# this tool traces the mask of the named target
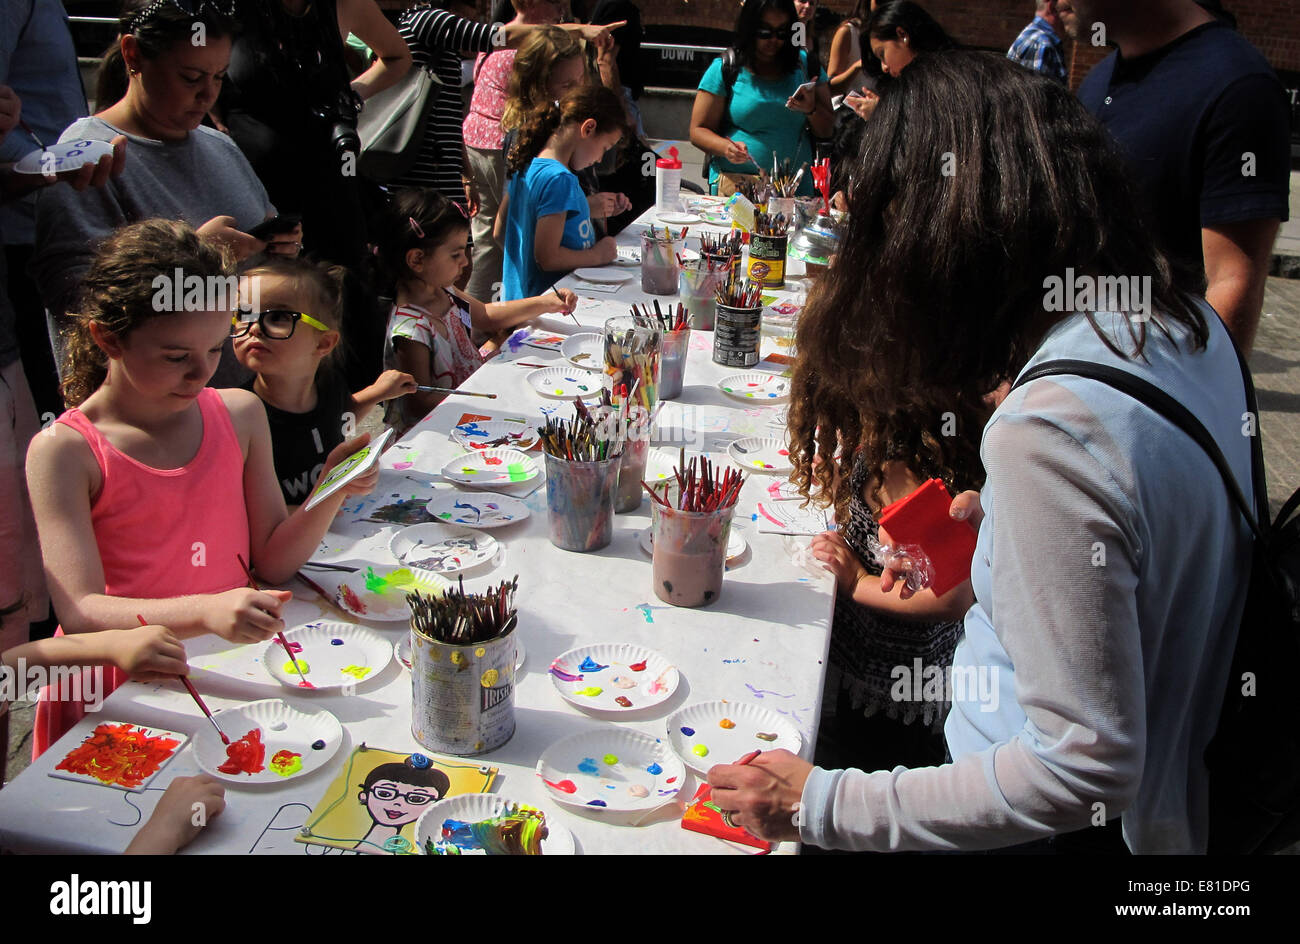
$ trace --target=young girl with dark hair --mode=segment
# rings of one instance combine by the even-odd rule
[[[388,320],[384,359],[385,367],[411,375],[419,385],[453,388],[464,382],[484,361],[470,339],[471,328],[491,334],[517,326],[548,312],[571,312],[578,300],[569,289],[510,301],[481,302],[453,288],[468,263],[469,220],[463,208],[433,190],[416,188],[397,192],[380,254],[388,285],[393,286],[395,302]],[[443,392],[414,393],[391,402],[385,419],[402,434],[446,397]]]
[[[592,165],[621,140],[626,131],[624,110],[619,96],[604,87],[588,86],[573,89],[557,102],[546,103],[525,117],[508,158],[508,168],[512,175],[498,224],[503,229],[505,254],[504,289],[506,299],[538,294],[574,268],[607,264],[617,256],[614,238],[595,239],[588,203],[575,172]]]
[[[1049,360],[1072,359],[1128,372],[1161,388],[1203,422],[1247,494],[1252,480],[1243,373],[1227,331],[1205,302],[1176,292],[1170,265],[1156,247],[1114,143],[1069,92],[999,55],[958,51],[920,58],[902,73],[867,124],[842,250],[800,319],[790,415],[793,480],[806,494],[839,503],[853,486],[836,457],[857,454],[871,466],[888,459],[893,416],[900,410],[928,422],[937,441],[947,417],[966,424],[993,389],[998,406],[982,431],[983,490],[959,494],[949,513],[979,528],[970,577],[975,597],[952,666],[953,703],[945,728],[950,764],[876,771],[816,769],[787,751],[766,752],[746,767],[720,766],[708,772],[715,804],[756,835],[856,850],[988,849],[1052,837],[1052,848],[1070,847],[1093,822],[1122,818],[1123,841],[1132,852],[1204,853],[1208,834],[1207,744],[1216,730],[1245,599],[1253,540],[1211,461],[1194,441],[1145,405],[1098,381],[1072,375],[1039,378],[1009,390],[1004,383]],[[879,589],[889,593],[897,575],[885,572]],[[937,172],[955,157],[954,174]]]

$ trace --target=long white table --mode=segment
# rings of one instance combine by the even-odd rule
[[[677,800],[639,818],[559,806],[535,774],[536,761],[549,744],[578,732],[616,724],[663,737],[666,717],[685,705],[720,699],[753,703],[786,716],[804,736],[803,756],[813,757],[834,597],[830,575],[799,560],[798,551],[808,540],[758,532],[751,515],[773,478],[752,474],[737,505],[736,523],[750,549],[727,573],[719,601],[703,609],[681,609],[661,603],[651,590],[650,561],[637,544],[638,533],[649,526],[648,498],[637,512],[616,516],[613,542],[601,551],[581,555],[557,549],[548,540],[545,485],[528,495],[529,519],[491,531],[504,546],[497,561],[470,572],[465,585],[474,591],[519,574],[519,631],[528,653],[515,690],[517,731],[507,744],[476,759],[501,769],[493,790],[542,808],[572,831],[583,853],[743,854],[751,851],[680,827],[681,806],[694,795],[700,778],[690,772]],[[411,736],[410,672],[395,660],[349,695],[290,691],[271,678],[257,661],[264,645],[232,647],[213,637],[188,642],[193,680],[213,711],[259,699],[278,698],[305,710],[328,709],[343,723],[347,741],[324,769],[265,788],[226,783],[227,808],[186,851],[197,853],[322,853],[324,849],[292,841],[355,745],[429,753]],[[121,721],[194,734],[207,723],[179,685],[128,683],[0,792],[0,848],[22,852],[114,853],[122,850],[172,778],[199,772],[189,745],[177,754],[143,794],[49,777],[50,770],[101,721]],[[541,421],[549,410],[569,416],[570,404],[540,398],[523,380],[530,370],[516,361],[563,364],[558,355],[524,346],[488,362],[463,388],[499,394],[496,400],[450,396],[387,454],[375,494],[346,504],[324,542],[331,546],[357,538],[382,548],[396,528],[358,520],[376,505],[456,487],[437,476],[445,461],[462,452],[448,437],[462,413],[511,413]],[[680,671],[683,683],[665,704],[613,720],[583,713],[560,698],[547,671],[553,658],[572,647],[599,642],[632,642],[661,651]],[[712,332],[694,332],[682,396],[664,412],[688,439],[688,452],[705,451],[724,463],[726,443],[743,435],[773,435],[768,422],[776,407],[752,408],[724,396],[714,384],[734,370],[711,363]],[[585,328],[599,328],[607,316],[626,314],[629,302],[646,300],[637,279],[615,294],[582,301],[576,316]],[[339,614],[295,580],[284,615],[289,627]],[[366,623],[390,640],[405,632],[404,623]],[[648,213],[619,238],[630,246],[654,214]],[[548,317],[542,325],[563,332],[577,331],[571,320]]]

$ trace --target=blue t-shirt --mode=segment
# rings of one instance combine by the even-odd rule
[[[797,165],[813,160],[811,140],[806,130],[808,116],[786,107],[785,103],[807,79],[806,53],[801,50],[798,69],[778,79],[761,79],[747,68],[739,69],[732,90],[730,105],[717,132],[722,136],[745,144],[759,165],[770,173],[774,152],[780,160],[791,160]],[[701,79],[698,88],[725,100],[727,96],[722,70],[722,59],[718,58],[710,65]],[[758,170],[751,164],[735,165],[718,156],[709,160],[709,179],[711,192],[716,192],[718,172],[755,174]],[[800,187],[800,195],[814,194],[811,174],[806,173]],[[825,71],[818,68],[819,82],[827,82]]]
[[[1263,219],[1287,220],[1290,158],[1288,106],[1283,87],[1259,51],[1236,32],[1216,22],[1200,26],[1147,55],[1127,58],[1116,52],[1095,67],[1079,87],[1078,98],[1112,133],[1129,162],[1139,192],[1164,249],[1198,271],[1203,269],[1201,227]]]
[[[581,250],[591,248],[596,241],[587,201],[576,175],[561,163],[550,158],[535,158],[524,171],[511,176],[507,189],[509,200],[503,245],[503,300],[514,300],[542,294],[556,281],[568,273],[542,271],[535,258],[535,236],[538,219],[558,212],[567,215],[560,246],[568,249]]]

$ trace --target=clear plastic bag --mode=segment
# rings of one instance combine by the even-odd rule
[[[908,588],[913,592],[917,592],[931,585],[934,578],[934,572],[932,564],[918,545],[897,545],[883,544],[871,536],[868,540],[868,549],[875,563],[881,567],[889,569],[903,578]]]

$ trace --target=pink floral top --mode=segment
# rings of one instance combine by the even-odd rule
[[[481,52],[476,60],[474,89],[469,108],[462,127],[465,145],[481,150],[501,150],[503,141],[503,133],[501,125],[515,53],[512,48],[485,54]]]

